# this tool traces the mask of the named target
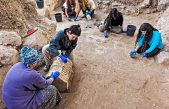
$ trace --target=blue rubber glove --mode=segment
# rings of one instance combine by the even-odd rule
[[[58,71],[54,72],[53,71],[51,75],[50,76],[51,78],[56,79],[60,74],[60,72]]]
[[[136,50],[132,50],[129,54],[131,57],[135,57],[135,56],[137,52]]]
[[[142,59],[143,58],[147,56],[147,54],[145,52],[141,54]]]
[[[104,37],[107,38],[108,38],[108,34],[107,31],[104,31]]]
[[[71,19],[68,15],[67,20],[70,21],[71,21]]]
[[[61,60],[65,63],[67,63],[68,59],[69,58],[65,55],[62,54],[59,56]]]
[[[86,10],[86,14],[89,14],[91,17],[91,11],[90,10]]]
[[[135,50],[133,50],[128,54],[132,55],[137,53],[137,51]]]
[[[77,21],[77,16],[75,16],[74,19],[74,21]]]

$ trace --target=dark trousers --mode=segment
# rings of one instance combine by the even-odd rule
[[[82,10],[82,11],[85,16],[87,10],[90,11],[89,7],[88,9],[87,7],[86,10]],[[94,9],[91,13],[91,17],[93,17],[94,13]]]
[[[69,17],[75,17],[76,15],[76,14],[75,10],[68,10],[68,13]],[[65,14],[65,9],[63,5],[61,8],[64,14]]]
[[[148,53],[147,52],[147,57],[153,57],[157,55],[160,51],[162,49],[160,49],[156,47],[152,52]],[[144,50],[143,52],[141,51],[142,47],[142,45],[137,51],[137,53],[142,54],[140,53],[146,52]],[[146,50],[151,46],[148,45],[146,49]]]

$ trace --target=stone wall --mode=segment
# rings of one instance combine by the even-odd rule
[[[162,52],[158,55],[156,59],[159,61],[157,62],[167,65],[169,65],[169,7],[163,14],[159,20],[156,26],[160,31],[162,34],[163,41],[164,45],[164,48]]]

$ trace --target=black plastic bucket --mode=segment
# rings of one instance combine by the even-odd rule
[[[39,9],[44,8],[44,0],[36,0],[37,6]]]
[[[58,22],[62,22],[62,14],[60,13],[56,13],[55,16],[56,21]]]
[[[130,36],[134,36],[135,30],[136,32],[136,26],[132,25],[128,25],[127,28],[127,35]]]

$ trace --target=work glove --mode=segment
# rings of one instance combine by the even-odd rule
[[[67,20],[70,21],[71,21],[71,19],[68,15]]]
[[[136,50],[132,50],[129,54],[131,57],[135,57],[135,56],[137,52]]]
[[[52,72],[52,74],[50,76],[51,78],[56,79],[60,74],[60,72],[58,71],[54,71],[56,72]]]
[[[74,19],[74,21],[77,21],[77,16],[75,16]]]
[[[145,52],[141,54],[142,59],[143,58],[147,56],[147,54]]]
[[[86,14],[90,15],[91,17],[91,11],[90,10],[86,10]]]
[[[59,57],[61,60],[62,61],[65,63],[67,63],[68,59],[69,58],[65,55],[61,54]]]
[[[104,31],[104,37],[107,38],[108,38],[108,32],[106,31]]]

